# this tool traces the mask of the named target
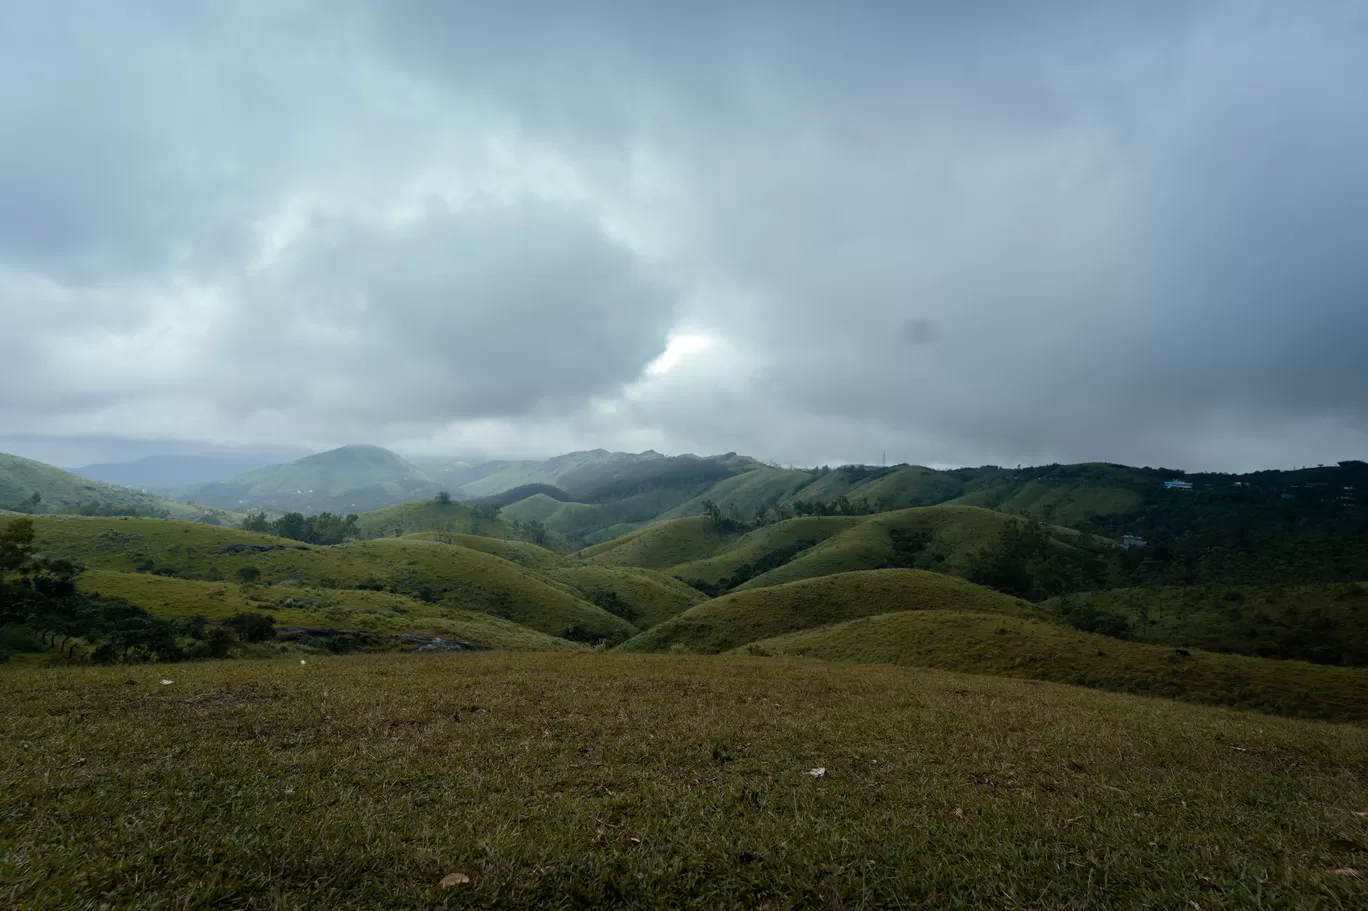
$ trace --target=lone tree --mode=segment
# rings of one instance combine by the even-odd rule
[[[452,501],[450,493],[446,491],[441,491],[436,495],[435,500],[436,503],[443,506],[449,505]]]

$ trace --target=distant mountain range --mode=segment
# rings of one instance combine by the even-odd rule
[[[245,452],[186,455],[154,455],[131,461],[96,463],[83,466],[73,471],[78,475],[112,484],[146,489],[152,492],[165,491],[230,478],[247,472],[287,461],[289,457],[279,452]]]
[[[17,506],[37,492],[44,512],[79,511],[95,501],[121,509],[194,513],[181,500],[235,512],[370,513],[448,493],[452,499],[499,509],[503,520],[529,528],[534,522],[566,544],[582,546],[606,541],[655,522],[716,512],[731,522],[750,523],[792,515],[865,515],[912,507],[946,504],[983,507],[1113,538],[1199,535],[1216,547],[1257,534],[1281,538],[1298,528],[1302,538],[1368,533],[1368,510],[1360,509],[1357,497],[1368,488],[1368,464],[1357,461],[1293,471],[1269,471],[1240,475],[1192,473],[1100,463],[1010,469],[993,466],[942,471],[914,465],[787,469],[734,453],[710,456],[584,451],[542,460],[407,459],[377,446],[346,446],[285,463],[254,468],[226,479],[177,486],[178,473],[207,470],[208,463],[173,457],[136,462],[143,487],[171,493],[171,501],[87,479],[35,462],[9,457],[10,464],[28,466],[0,484],[0,508]],[[431,530],[412,512],[372,515],[363,525],[377,534]],[[1165,484],[1181,478],[1178,490]]]

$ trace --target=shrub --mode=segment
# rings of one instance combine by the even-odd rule
[[[254,566],[244,566],[238,568],[235,575],[239,582],[246,584],[252,584],[258,582],[261,576],[260,570]]]
[[[275,636],[275,623],[274,618],[255,612],[240,612],[231,617],[224,624],[235,633],[240,640],[253,643],[267,641]]]

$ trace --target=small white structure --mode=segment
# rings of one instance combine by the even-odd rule
[[[1191,491],[1194,488],[1191,482],[1176,479],[1163,482],[1166,489]]]

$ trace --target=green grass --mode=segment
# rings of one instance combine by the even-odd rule
[[[1126,618],[1136,639],[1163,644],[1270,657],[1299,657],[1334,663],[1368,666],[1368,585],[1335,583],[1326,585],[1177,587],[1120,589],[1072,595],[1046,603],[1052,609],[1086,607],[1106,611]]]
[[[760,560],[770,553],[790,548],[806,542],[819,543],[861,524],[863,518],[830,516],[814,517],[796,517],[729,538],[727,548],[714,556],[671,566],[668,571],[679,578],[714,583],[731,576],[740,568]]]
[[[713,583],[732,576],[739,568],[807,540],[815,543],[782,565],[742,583],[738,589],[752,589],[838,573],[898,566],[901,559],[894,542],[894,533],[926,535],[928,544],[916,554],[912,567],[957,575],[967,575],[979,551],[995,542],[1006,526],[1021,519],[981,508],[961,506],[930,506],[857,517],[798,517],[745,532],[718,532],[703,518],[679,519],[653,524],[614,540],[582,550],[576,556],[593,564],[643,566],[684,579]],[[1084,537],[1069,528],[1049,527],[1050,534],[1064,547],[1079,543]]]
[[[668,570],[679,564],[705,559],[714,556],[734,542],[739,536],[715,531],[708,519],[697,517],[672,520],[651,525],[610,541],[583,549],[576,555],[587,562],[600,565],[639,566],[660,571]]]
[[[281,586],[246,587],[236,584],[186,580],[143,574],[91,571],[81,576],[78,586],[81,591],[123,598],[164,619],[178,619],[198,615],[215,622],[243,611],[263,612],[275,618],[277,625],[369,632],[387,636],[410,633],[456,639],[494,649],[573,650],[582,646],[482,612],[428,603],[385,592]]]
[[[500,539],[470,534],[439,532],[419,532],[403,536],[405,540],[424,540],[457,545],[497,556],[530,569],[546,570],[566,565],[566,558],[546,548],[524,541]]]
[[[358,515],[358,528],[362,538],[376,538],[424,532],[438,532],[446,534],[469,534],[500,539],[513,539],[517,537],[510,524],[502,519],[474,518],[471,506],[455,501],[443,504],[432,498],[402,503]]]
[[[382,539],[345,545],[336,549],[349,558],[361,557],[360,564],[385,567],[389,577],[414,588],[431,585],[442,603],[496,615],[551,635],[562,636],[575,631],[596,638],[623,639],[637,632],[634,626],[534,572],[493,555],[459,546],[430,541]]]
[[[602,566],[568,563],[560,567],[546,570],[548,577],[569,585],[591,601],[607,604],[603,597],[610,594],[621,607],[611,607],[607,609],[618,611],[638,629],[647,629],[672,618],[707,599],[703,594],[673,578],[644,568]]]
[[[957,575],[968,575],[979,552],[994,543],[1007,525],[1021,520],[999,513],[974,507],[952,506],[934,506],[901,510],[864,517],[848,529],[827,539],[784,565],[752,579],[740,586],[745,590],[837,573],[878,568],[893,565],[897,557],[893,539],[893,531],[928,535],[929,543],[916,555],[913,568]],[[1052,528],[1051,533],[1062,542],[1077,540],[1077,533],[1066,529]]]
[[[1289,720],[1053,685],[925,670],[774,659],[485,654],[350,657],[317,660],[22,671],[0,677],[0,905],[18,909],[63,908],[657,908],[1363,908],[1368,881],[1334,871],[1365,866],[1357,850],[1368,839],[1368,734],[1364,727]],[[470,882],[444,890],[438,881],[456,871]]]
[[[900,610],[955,610],[973,612],[995,612],[1010,615],[1034,615],[1034,610],[1023,602],[954,577],[916,570],[877,570],[820,577],[773,587],[738,592],[705,602],[619,646],[627,651],[657,651],[680,645],[690,651],[716,653],[789,632]]]
[[[1170,648],[1118,640],[1032,619],[946,610],[932,610],[883,614],[763,640],[742,648],[752,654],[802,656],[832,660],[917,666],[1052,681],[1109,690],[1247,708],[1291,716],[1361,721],[1368,720],[1368,670],[1334,667],[1195,651],[1183,657]]]
[[[435,541],[389,538],[330,547],[306,545],[268,535],[190,523],[151,519],[105,519],[65,516],[36,518],[38,549],[54,555],[76,559],[90,568],[130,573],[142,566],[171,571],[184,578],[234,580],[242,567],[256,568],[262,584],[289,582],[310,587],[344,589],[378,585],[439,602],[447,606],[491,614],[557,637],[569,633],[594,638],[622,639],[635,633],[637,628],[591,603],[572,587],[490,553]],[[278,547],[266,552],[210,553],[230,545]]]
[[[1131,487],[1138,485],[1156,486],[1156,481],[1121,466],[1106,466],[1106,476],[1099,478],[1054,478],[1047,475],[1041,480],[999,479],[986,482],[978,488],[948,502],[958,505],[986,507],[1068,526],[1081,525],[1099,516],[1132,515],[1144,506],[1144,498]]]

